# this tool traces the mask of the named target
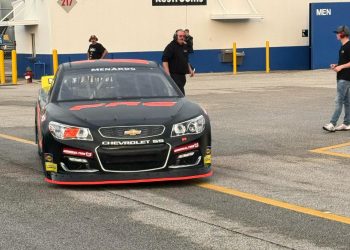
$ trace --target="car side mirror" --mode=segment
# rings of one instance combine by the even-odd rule
[[[41,79],[41,85],[42,89],[46,92],[50,92],[49,91],[51,88],[54,82],[54,76],[52,75],[48,76],[42,76]]]

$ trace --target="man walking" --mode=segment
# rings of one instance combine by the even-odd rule
[[[166,73],[168,73],[175,82],[185,96],[184,88],[186,81],[186,74],[189,73],[191,77],[195,74],[194,73],[191,68],[188,62],[188,55],[187,46],[185,46],[185,33],[181,28],[174,33],[173,40],[168,44],[165,49],[162,57],[163,67]]]
[[[350,44],[349,39],[350,31],[348,26],[342,25],[337,28],[335,32],[337,38],[341,43],[341,47],[339,51],[339,55],[338,64],[331,64],[329,67],[337,73],[337,88],[336,107],[330,122],[323,127],[323,129],[330,132],[350,130],[350,96],[349,92],[350,88]],[[344,105],[344,121],[342,125],[336,126],[338,120],[342,111]]]

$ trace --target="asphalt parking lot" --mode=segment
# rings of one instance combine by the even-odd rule
[[[186,89],[188,98],[200,103],[208,112],[211,119],[213,138],[213,176],[207,180],[120,186],[78,187],[58,187],[44,182],[34,140],[34,106],[39,83],[0,86],[0,240],[0,249],[101,249],[339,249],[350,249],[350,132],[327,133],[321,129],[329,120],[334,108],[335,90],[335,74],[327,70],[264,73],[214,74],[200,74],[187,81]]]

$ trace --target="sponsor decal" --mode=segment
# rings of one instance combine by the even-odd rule
[[[199,148],[199,143],[197,142],[189,144],[188,144],[178,147],[174,149],[174,153],[181,153],[187,151],[189,151]]]
[[[173,6],[190,5],[205,5],[207,4],[207,0],[152,0],[152,6]]]
[[[138,102],[112,102],[110,103],[103,103],[93,104],[79,105],[73,106],[68,110],[75,111],[79,111],[85,109],[97,108],[102,107],[109,107],[128,106],[139,106],[141,105],[147,107],[171,107],[176,105],[178,103],[174,102],[142,102],[144,103]]]
[[[45,152],[44,157],[45,162],[53,162],[53,155],[48,153],[46,153]]]
[[[211,147],[208,147],[206,150],[206,154],[204,158],[204,164],[207,168],[208,167],[210,166],[212,161],[211,160]]]
[[[50,162],[45,162],[45,170],[49,172],[57,172],[57,164]]]
[[[103,68],[91,68],[91,72],[106,72],[123,71],[134,71],[137,69],[133,67],[105,67]]]
[[[206,150],[206,155],[211,155],[211,148],[209,146]]]
[[[164,139],[155,139],[153,140],[147,140],[127,141],[103,141],[102,144],[104,146],[127,146],[140,145],[155,144],[164,143]]]
[[[89,151],[74,149],[68,148],[64,148],[63,150],[63,154],[67,155],[76,156],[82,157],[93,158],[93,153]]]
[[[130,130],[124,131],[124,135],[134,136],[139,135],[143,132],[141,130],[131,129]]]
[[[204,158],[204,162],[205,166],[210,166],[211,164],[211,155],[206,155]]]

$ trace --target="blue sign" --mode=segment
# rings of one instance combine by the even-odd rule
[[[310,3],[310,37],[311,59],[311,69],[316,69],[329,68],[330,64],[338,62],[338,54],[341,44],[336,38],[336,34],[334,32],[338,26],[345,25],[350,25],[350,2],[339,2],[337,3]]]

